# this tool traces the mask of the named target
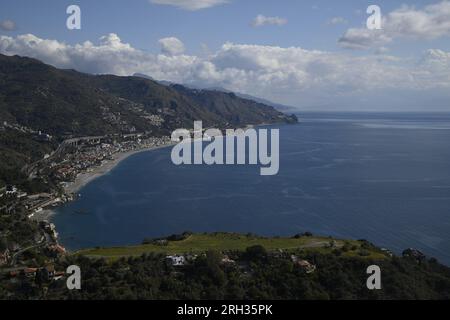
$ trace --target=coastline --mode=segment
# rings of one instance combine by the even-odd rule
[[[64,192],[67,194],[77,194],[80,190],[91,182],[100,177],[108,173],[112,170],[124,160],[128,158],[133,155],[144,152],[148,151],[152,151],[172,146],[175,144],[171,142],[163,145],[149,147],[122,152],[119,152],[113,155],[113,160],[104,161],[106,162],[99,166],[92,168],[92,170],[79,174],[73,182],[68,182],[64,187]],[[46,208],[41,211],[37,212],[33,215],[33,219],[37,221],[49,220],[55,213],[54,208]]]
[[[63,188],[66,195],[72,195],[76,196],[81,189],[96,179],[108,173],[124,160],[131,156],[142,152],[151,151],[168,147],[173,146],[178,143],[171,141],[166,144],[138,149],[115,153],[112,160],[107,160],[101,165],[91,168],[91,170],[79,174],[75,179],[75,181],[66,183]],[[39,212],[35,212],[30,218],[37,221],[41,221],[50,220],[55,213],[54,208],[47,207]],[[257,125],[249,124],[241,128],[245,131],[250,129],[273,124],[262,123]]]
[[[142,152],[151,151],[164,148],[169,147],[173,145],[173,143],[169,143],[163,145],[150,147],[122,152],[117,153],[113,155],[113,160],[108,160],[103,164],[99,166],[95,167],[90,171],[79,174],[76,178],[75,181],[67,183],[64,188],[65,194],[74,194],[78,192],[85,186],[96,179],[108,173],[124,160],[131,156]]]
[[[138,149],[121,152],[112,155],[113,159],[104,161],[104,163],[98,166],[92,168],[88,171],[78,174],[74,182],[66,182],[63,188],[66,195],[71,195],[76,196],[81,189],[96,179],[108,173],[124,160],[131,156],[142,152],[151,151],[168,147],[175,145],[177,142],[170,141],[168,143],[156,146],[146,147]],[[55,209],[50,207],[46,207],[39,212],[35,212],[28,218],[38,221],[50,220],[53,215],[55,215]],[[252,128],[267,125],[263,123],[264,124],[255,125],[249,124],[242,128],[245,131]]]

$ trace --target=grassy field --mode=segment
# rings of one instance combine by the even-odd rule
[[[184,240],[178,241],[171,241],[165,246],[152,244],[118,247],[85,249],[75,253],[91,257],[101,257],[111,259],[132,256],[139,256],[145,253],[163,253],[167,254],[200,253],[210,250],[227,251],[243,251],[250,246],[259,245],[265,247],[268,251],[272,251],[280,249],[287,250],[295,250],[299,249],[326,252],[330,252],[334,249],[343,247],[345,243],[357,249],[343,253],[347,256],[356,256],[361,246],[361,242],[353,240],[341,240],[323,237],[277,238],[267,238],[227,233],[216,233],[212,234],[193,234]],[[367,257],[376,259],[385,258],[385,255],[371,249]],[[333,241],[333,248],[329,245]]]

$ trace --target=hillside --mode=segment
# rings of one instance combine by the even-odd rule
[[[154,239],[158,243],[140,246],[86,250],[67,256],[55,262],[55,270],[63,270],[73,264],[80,266],[82,273],[82,290],[67,291],[64,278],[57,280],[48,280],[39,272],[34,279],[26,276],[9,277],[5,275],[0,286],[0,298],[21,299],[79,299],[83,300],[138,299],[164,300],[169,299],[243,299],[248,300],[293,299],[318,300],[325,299],[450,299],[450,270],[433,259],[419,258],[405,254],[400,257],[392,255],[363,240],[356,241],[301,235],[290,238],[266,238],[253,235],[243,235],[226,233],[206,234],[186,234],[168,237],[169,241],[165,244],[164,239]],[[382,290],[367,290],[367,267],[375,264],[381,268]],[[183,255],[184,261],[174,263],[173,257],[166,257],[167,253]]]
[[[294,112],[299,111],[294,107],[285,105],[278,103],[273,102],[265,99],[242,93],[238,92],[233,92],[222,87],[198,87],[196,86],[183,84],[183,86],[192,89],[196,89],[200,91],[206,90],[207,91],[213,91],[225,93],[232,93],[239,97],[243,99],[249,100],[272,107],[279,111],[284,112]],[[155,80],[151,76],[139,73],[135,73],[133,76],[142,78],[146,79]],[[156,81],[160,84],[167,86],[172,86],[176,84],[168,81],[160,81],[154,80]]]
[[[19,124],[35,130],[41,130],[53,135],[73,135],[77,136],[96,135],[118,132],[130,132],[157,129],[144,119],[150,114],[157,114],[166,119],[173,125],[192,125],[192,120],[203,120],[206,124],[221,127],[228,125],[236,126],[250,124],[287,122],[291,119],[271,107],[249,100],[240,98],[231,93],[202,90],[193,90],[180,86],[167,87],[151,80],[138,77],[121,77],[109,75],[96,76],[77,72],[73,70],[61,70],[32,59],[15,56],[11,57],[0,55],[0,120]],[[165,129],[172,130],[177,128],[166,124]]]
[[[287,250],[296,250],[300,249],[318,252],[331,252],[333,249],[347,247],[352,249],[347,250],[345,255],[350,256],[358,255],[361,252],[364,242],[359,241],[334,239],[328,237],[306,236],[302,236],[287,238],[280,237],[272,238],[261,237],[253,235],[243,235],[231,233],[216,233],[212,234],[190,234],[180,240],[170,240],[164,245],[160,245],[157,240],[155,241],[146,240],[144,244],[136,246],[129,246],[105,248],[86,249],[78,252],[75,254],[91,257],[116,259],[121,257],[138,256],[143,254],[156,253],[178,254],[189,253],[201,253],[209,250],[230,251],[245,251],[246,248],[257,245],[264,246],[268,251]],[[383,259],[387,257],[381,250],[377,250],[372,246],[364,257]]]
[[[194,120],[203,120],[204,126],[221,128],[243,126],[250,124],[285,122],[296,122],[296,118],[285,115],[271,107],[246,99],[242,99],[231,93],[202,90],[193,90],[178,85],[166,86],[152,80],[139,77],[122,77],[110,75],[93,75],[81,73],[74,70],[61,70],[31,58],[0,55],[0,131],[2,135],[0,142],[1,157],[0,174],[0,185],[25,183],[20,171],[24,166],[38,160],[55,149],[63,139],[75,137],[141,132],[147,132],[154,136],[169,135],[174,129],[182,127],[191,128]],[[52,143],[35,139],[38,131],[53,136]]]

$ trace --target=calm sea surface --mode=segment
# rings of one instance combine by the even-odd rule
[[[125,160],[108,174],[97,179],[81,190],[81,198],[57,209],[53,221],[57,226],[62,243],[71,249],[86,247],[137,244],[147,237],[157,237],[185,231],[206,232],[223,231],[287,236],[306,231],[316,234],[358,239],[364,238],[398,253],[409,247],[416,247],[450,265],[450,114],[404,114],[306,113],[300,115],[301,124],[280,126],[280,173],[275,176],[259,176],[259,166],[174,166],[170,159],[170,148],[137,154]]]

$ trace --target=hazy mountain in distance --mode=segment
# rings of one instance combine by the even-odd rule
[[[247,94],[238,92],[234,92],[221,87],[202,87],[186,84],[181,84],[185,87],[192,89],[202,90],[217,91],[227,93],[233,93],[238,97],[250,100],[270,106],[271,106],[278,110],[282,112],[295,112],[299,110],[293,106],[289,106],[273,102],[269,100],[257,97]],[[139,73],[135,73],[133,76],[147,79],[155,81],[163,85],[169,86],[177,84],[172,82],[163,80],[156,80],[150,76],[143,74]]]
[[[171,86],[169,85],[176,84],[169,81],[163,80],[157,80],[155,79],[150,76],[143,74],[139,73],[135,73],[134,72],[133,77],[138,77],[154,81],[158,83],[167,86]]]

